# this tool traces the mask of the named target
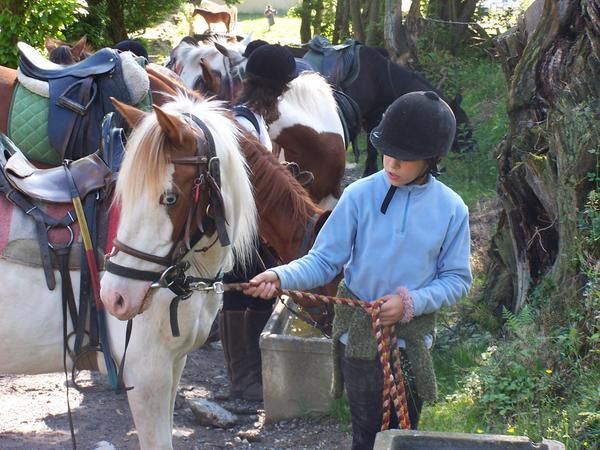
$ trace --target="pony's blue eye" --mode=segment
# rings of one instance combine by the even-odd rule
[[[178,198],[176,194],[172,192],[164,193],[161,197],[160,203],[166,206],[172,206],[176,204]]]

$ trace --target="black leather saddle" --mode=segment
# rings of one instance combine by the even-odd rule
[[[101,123],[104,116],[114,110],[110,97],[114,97],[125,103],[131,103],[131,97],[123,76],[120,58],[116,50],[105,48],[76,64],[69,66],[62,66],[51,63],[32,47],[20,41],[18,45],[19,53],[19,68],[25,76],[48,82],[49,92],[48,138],[51,145],[63,159],[77,160],[96,151],[101,143]]]

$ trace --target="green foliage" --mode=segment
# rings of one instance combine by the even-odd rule
[[[61,36],[65,27],[74,22],[78,11],[82,11],[82,7],[77,0],[41,0],[35,1],[25,0],[20,11],[11,11],[7,9],[0,10],[0,64],[9,67],[16,67],[18,60],[16,45],[17,41],[23,41],[42,50],[46,36]]]
[[[275,23],[269,31],[266,19],[262,14],[239,14],[237,32],[242,35],[247,36],[251,31],[253,34],[253,39],[262,39],[272,43],[289,44],[297,45],[300,41],[299,23],[299,19],[282,13],[278,13]]]
[[[129,33],[139,32],[150,26],[157,24],[166,19],[167,15],[175,10],[183,3],[182,0],[135,0],[137,1],[126,2],[124,11],[125,19],[125,27]]]
[[[472,206],[483,196],[495,196],[496,174],[496,162],[493,155],[496,146],[500,143],[508,128],[508,119],[506,111],[506,84],[499,62],[480,52],[473,52],[457,57],[445,51],[425,53],[421,58],[423,74],[443,93],[445,98],[452,99],[458,95],[462,96],[462,107],[468,115],[473,131],[473,140],[476,146],[475,150],[467,154],[452,153],[442,161],[445,171],[441,179],[460,194],[468,205]]]
[[[81,36],[86,35],[90,44],[95,48],[99,48],[115,44],[109,36],[108,31],[111,26],[111,15],[115,11],[110,11],[107,0],[101,0],[92,4],[88,9],[88,14],[77,16],[77,21],[73,23],[64,31],[69,41],[78,40]],[[125,28],[129,35],[142,32],[148,27],[154,26],[167,18],[168,14],[174,12],[184,2],[181,0],[143,0],[139,1],[122,1]]]
[[[329,412],[329,415],[338,421],[342,423],[349,424],[351,423],[351,415],[347,398],[345,395],[340,398],[334,399],[331,404],[331,408]]]
[[[85,35],[88,43],[92,48],[101,48],[114,45],[106,34],[106,30],[110,25],[110,21],[109,14],[107,10],[105,2],[101,2],[89,7],[86,15],[78,14],[76,21],[66,28],[63,33],[67,42],[75,42]]]

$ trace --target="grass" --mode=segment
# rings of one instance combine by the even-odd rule
[[[238,14],[238,20],[237,33],[245,37],[252,32],[252,40],[261,39],[273,44],[278,43],[283,45],[300,44],[300,19],[283,15],[275,17],[275,23],[269,31],[267,20],[262,14]]]

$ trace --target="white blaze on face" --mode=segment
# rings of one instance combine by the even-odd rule
[[[121,205],[121,217],[117,237],[120,242],[141,252],[156,256],[166,256],[172,247],[172,237],[173,227],[165,207],[159,204],[158,198],[154,203],[148,199],[141,199],[135,205]],[[101,284],[101,298],[109,313],[122,320],[127,320],[139,313],[152,282],[132,279],[105,272]],[[129,268],[161,273],[165,268],[156,263],[150,262],[123,252],[119,252],[114,256],[110,258],[111,262]],[[172,178],[169,172],[168,179]],[[170,182],[165,185],[170,186]]]

